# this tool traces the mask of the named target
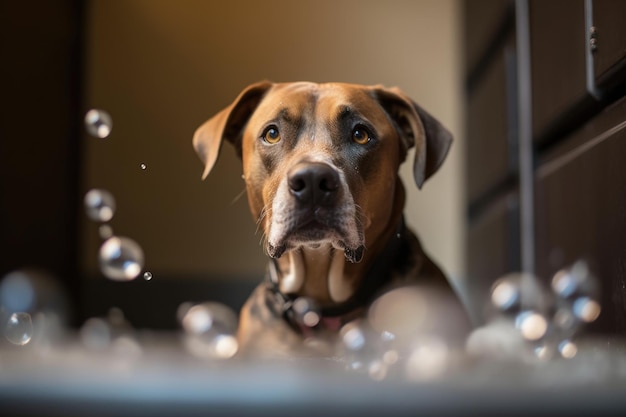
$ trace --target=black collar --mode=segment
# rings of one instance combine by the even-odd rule
[[[319,309],[320,318],[335,318],[348,315],[368,305],[387,283],[391,281],[394,267],[402,264],[402,258],[406,256],[402,248],[406,248],[406,227],[402,216],[396,229],[396,233],[390,238],[382,252],[377,257],[374,263],[361,281],[360,285],[352,296],[343,303]],[[274,259],[269,261],[265,280],[266,290],[266,304],[275,314],[284,318],[295,331],[302,332],[302,325],[299,324],[293,309],[293,302],[299,297],[282,293],[279,288],[278,269]]]

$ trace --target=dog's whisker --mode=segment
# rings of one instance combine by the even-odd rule
[[[256,224],[259,225],[268,213],[270,209],[269,205],[266,205],[261,211],[261,212],[257,219]]]
[[[256,223],[258,228],[262,221],[268,214],[271,209],[269,205],[266,205],[261,211],[261,212],[257,219]]]
[[[263,219],[267,216],[271,209],[271,205],[268,205],[264,206],[256,222],[255,236],[258,233],[260,228],[262,224]],[[265,234],[265,230],[263,233],[262,239]]]
[[[238,200],[240,200],[243,195],[246,194],[246,188],[244,187],[242,191],[231,200],[230,205],[234,205]]]
[[[365,211],[360,205],[356,204],[354,205],[355,209],[355,215],[356,219],[360,226],[370,223],[370,219],[365,212]]]

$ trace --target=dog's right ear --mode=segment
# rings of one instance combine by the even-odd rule
[[[274,85],[266,80],[249,86],[241,92],[234,102],[201,125],[194,133],[193,141],[193,145],[200,158],[205,165],[205,169],[202,176],[202,180],[206,178],[216,162],[223,140],[227,140],[235,146],[238,156],[241,157],[241,144],[243,131],[250,117],[267,91]]]

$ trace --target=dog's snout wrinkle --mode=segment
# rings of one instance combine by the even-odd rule
[[[302,163],[293,167],[288,174],[288,183],[290,193],[302,204],[315,206],[333,204],[337,199],[340,188],[340,179],[337,171],[328,165],[323,163]]]

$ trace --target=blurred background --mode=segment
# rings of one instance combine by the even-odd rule
[[[74,324],[118,306],[137,327],[175,328],[177,306],[184,301],[217,300],[238,308],[263,277],[266,260],[243,191],[240,163],[230,147],[226,145],[210,177],[201,182],[203,167],[190,144],[195,128],[230,103],[246,85],[258,81],[331,81],[398,86],[451,130],[456,141],[442,169],[417,192],[408,163],[401,168],[409,199],[405,212],[408,224],[417,231],[427,252],[462,290],[477,324],[484,320],[482,309],[494,280],[505,273],[524,269],[547,281],[559,269],[584,256],[595,265],[603,286],[603,316],[594,325],[601,332],[618,333],[626,331],[626,173],[621,162],[626,147],[623,129],[626,111],[623,100],[626,33],[619,20],[626,14],[625,2],[606,0],[566,0],[517,2],[503,0],[309,1],[98,0],[10,1],[0,2],[1,68],[5,109],[0,116],[0,246],[0,275],[29,266],[52,272],[64,286],[71,301]],[[104,277],[98,268],[98,250],[102,242],[98,226],[85,215],[83,196],[92,188],[104,188],[114,195],[117,208],[110,225],[115,234],[133,238],[143,248],[149,281],[115,282]],[[111,135],[103,139],[88,136],[82,120],[86,112],[93,108],[106,110],[113,119]]]

